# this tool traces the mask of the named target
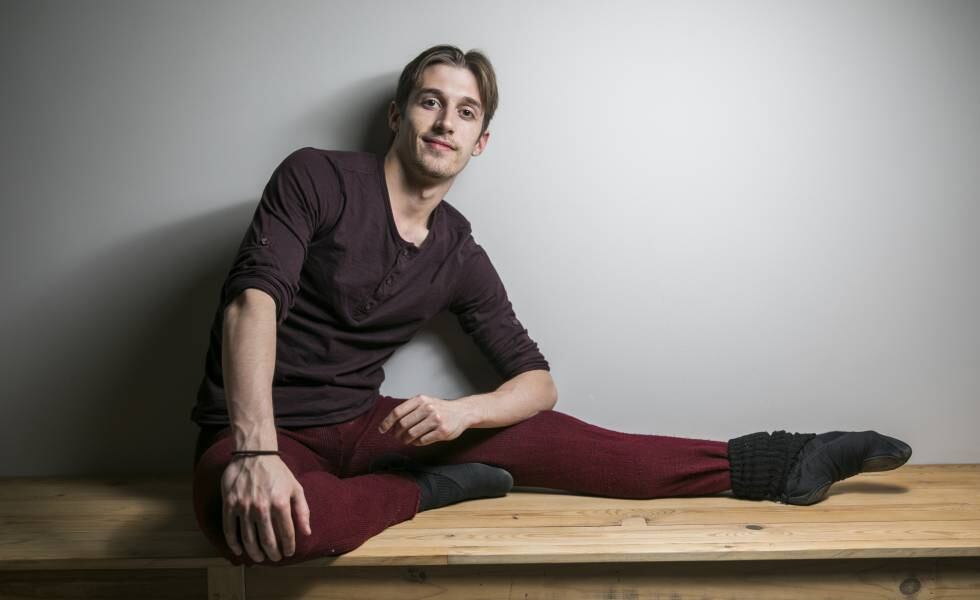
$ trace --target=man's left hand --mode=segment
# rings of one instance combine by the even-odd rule
[[[382,434],[390,430],[406,445],[422,446],[437,442],[455,439],[467,429],[471,421],[469,408],[460,402],[446,400],[431,396],[419,394],[397,405],[382,422],[379,429]]]

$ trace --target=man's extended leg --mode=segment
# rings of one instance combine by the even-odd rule
[[[423,446],[406,446],[389,433],[381,434],[376,430],[381,420],[404,399],[382,396],[375,410],[348,442],[351,454],[344,468],[351,474],[370,472],[372,462],[387,454],[398,453],[428,464],[482,463],[505,468],[513,477],[515,485],[552,488],[576,493],[626,498],[646,498],[709,495],[731,489],[727,442],[656,435],[623,433],[593,425],[559,411],[543,411],[524,421],[502,428],[470,429],[454,440]]]
[[[577,493],[627,498],[647,498],[708,495],[731,489],[735,498],[764,499],[805,506],[822,500],[833,483],[862,472],[893,469],[907,462],[912,450],[905,442],[872,431],[813,434],[789,433],[783,431],[754,433],[724,442],[668,436],[624,433],[599,427],[554,410],[543,411],[526,420],[504,428],[470,429],[455,440],[420,447],[406,446],[391,435],[376,432],[377,425],[402,399],[382,397],[371,416],[361,424],[345,468],[352,473],[369,472],[379,456],[396,452],[426,463],[483,463],[504,468],[512,474],[515,485],[555,488]]]

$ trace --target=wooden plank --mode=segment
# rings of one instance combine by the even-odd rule
[[[0,598],[7,600],[77,599],[88,598],[130,600],[134,599],[149,600],[171,600],[205,599],[207,594],[206,576],[204,569],[155,569],[122,571],[106,570],[24,571],[0,571]]]
[[[215,567],[207,569],[208,591],[208,600],[245,600],[244,567],[226,566],[228,567]]]
[[[726,506],[708,506],[693,499],[685,506],[663,507],[663,500],[642,501],[626,506],[585,497],[577,508],[552,507],[541,502],[533,509],[531,503],[522,508],[512,506],[511,499],[519,500],[520,492],[512,492],[495,503],[467,502],[418,515],[412,520],[396,525],[405,529],[451,529],[463,524],[470,527],[495,528],[531,527],[600,526],[614,526],[629,518],[642,517],[650,524],[686,524],[719,525],[760,521],[771,523],[817,522],[834,523],[856,521],[900,522],[908,520],[927,521],[975,521],[980,519],[980,502],[942,502],[926,507],[914,504],[882,506],[843,506],[833,503],[822,503],[807,507],[789,507],[782,505],[761,506],[758,502],[728,500]],[[459,511],[449,512],[458,506]]]
[[[682,563],[658,564],[509,565],[409,567],[357,567],[338,569],[273,568],[261,567],[245,569],[249,600],[317,599],[322,600],[381,600],[413,598],[462,599],[554,599],[572,600],[601,598],[695,600],[824,600],[831,598],[879,600],[883,598],[976,598],[980,585],[980,559],[841,560],[831,561],[759,561],[748,563]]]
[[[135,497],[151,501],[155,498],[171,499],[180,496],[189,500],[190,480],[189,474],[126,477],[12,477],[0,478],[0,501],[34,501],[46,499],[71,501],[81,499],[127,499],[131,501]]]
[[[399,526],[424,528],[453,527],[460,525],[509,528],[517,525],[535,527],[578,525],[583,526],[605,526],[618,524],[625,518],[642,516],[652,523],[695,524],[721,524],[754,520],[757,515],[764,514],[768,522],[793,522],[801,520],[812,522],[858,521],[949,520],[977,520],[980,516],[980,500],[951,494],[928,504],[917,498],[905,498],[903,502],[880,503],[866,498],[863,504],[844,503],[841,496],[836,495],[823,502],[807,507],[788,506],[774,503],[727,499],[722,503],[703,502],[704,498],[691,498],[681,504],[671,504],[667,499],[645,500],[627,500],[566,495],[576,500],[569,504],[555,505],[535,493],[512,492],[503,498],[470,501],[423,513]],[[0,516],[0,526],[28,533],[46,533],[53,531],[70,533],[91,531],[96,512],[69,512],[71,508],[61,507],[48,511],[42,506],[35,506]],[[144,513],[130,513],[98,516],[102,531],[124,531],[151,518]],[[197,532],[193,515],[189,514],[182,521],[171,519],[178,531]]]
[[[863,474],[835,485],[827,500],[809,508],[735,499],[724,495],[641,500],[575,495],[552,491],[516,491],[503,498],[475,500],[416,515],[414,519],[392,526],[350,553],[337,557],[317,559],[319,565],[348,566],[617,562],[706,561],[904,557],[980,556],[980,465],[908,465],[895,471]],[[228,566],[198,530],[192,512],[189,476],[124,479],[19,478],[0,480],[0,569],[200,568]]]
[[[131,568],[135,569],[208,567],[229,565],[215,551],[197,528],[192,506],[189,475],[134,478],[0,478],[0,569],[93,569]]]
[[[113,538],[98,530],[73,534],[54,531],[50,531],[43,537],[32,536],[29,532],[13,532],[6,530],[0,536],[0,569],[43,568],[44,563],[50,563],[52,568],[69,568],[73,561],[93,565],[97,568],[119,568],[129,566],[133,568],[172,568],[221,566],[227,564],[210,545],[199,531],[177,533],[136,531],[122,532],[118,538]],[[91,568],[80,566],[75,568]]]
[[[978,522],[972,522],[970,531],[956,533],[960,522],[942,522],[936,532],[937,522],[911,522],[902,524],[862,524],[860,529],[849,533],[842,527],[829,528],[825,525],[793,524],[770,526],[756,531],[743,526],[669,526],[638,529],[558,527],[505,530],[463,529],[449,533],[445,530],[414,530],[398,536],[375,537],[351,553],[309,561],[311,565],[328,566],[475,564],[642,562],[789,560],[810,559],[980,556],[980,546],[976,542]]]
[[[222,567],[231,566],[228,561],[218,556],[211,558],[86,558],[38,559],[34,558],[11,560],[0,564],[0,572],[11,570],[55,570],[59,571],[70,570],[173,570],[194,569],[204,571],[211,567]]]

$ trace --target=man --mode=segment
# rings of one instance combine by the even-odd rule
[[[907,461],[912,450],[901,441],[871,431],[813,434],[756,432],[727,442],[613,432],[553,410],[558,393],[547,362],[516,316],[500,279],[484,250],[474,241],[468,220],[444,199],[459,172],[486,148],[497,96],[494,72],[485,55],[437,45],[419,54],[402,72],[387,118],[394,137],[386,155],[304,148],[289,155],[271,176],[226,281],[212,329],[205,374],[192,417],[202,427],[195,454],[194,499],[199,525],[215,546],[234,564],[268,561],[282,565],[352,550],[381,531],[422,511],[473,498],[503,496],[515,484],[626,498],[707,495],[732,490],[734,497],[806,505],[824,499],[832,483],[861,472],[896,468]],[[449,400],[422,394],[404,400],[378,394],[385,360],[443,308],[452,311],[505,381],[496,391]]]

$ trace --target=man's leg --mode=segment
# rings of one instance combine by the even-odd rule
[[[514,485],[553,488],[574,493],[637,499],[684,496],[701,496],[722,492],[731,488],[727,442],[618,432],[593,425],[561,412],[552,410],[543,411],[524,421],[502,428],[468,430],[454,440],[423,446],[406,446],[390,433],[381,434],[376,430],[380,422],[402,400],[383,396],[371,417],[349,442],[350,458],[345,468],[351,473],[368,473],[374,460],[386,454],[398,453],[429,464],[482,463],[504,468],[513,476]]]
[[[267,559],[260,564],[283,566],[321,556],[341,554],[356,548],[368,539],[392,525],[412,518],[416,513],[420,497],[419,487],[413,479],[403,474],[389,473],[366,474],[342,479],[335,476],[340,458],[336,425],[292,430],[278,430],[278,443],[282,458],[302,486],[310,511],[311,536],[307,537],[296,527],[296,550],[293,556],[274,562]],[[255,564],[246,554],[235,556],[227,546],[222,527],[222,500],[220,490],[221,476],[231,457],[234,442],[226,429],[220,432],[203,435],[196,453],[193,487],[195,511],[199,526],[214,546],[233,564]]]
[[[810,433],[761,432],[735,438],[726,442],[668,436],[624,433],[602,428],[554,410],[543,411],[526,420],[503,428],[468,430],[455,440],[418,447],[406,446],[390,434],[378,434],[377,425],[402,399],[382,397],[372,415],[352,437],[355,442],[345,468],[352,473],[371,472],[373,461],[383,454],[398,453],[429,464],[482,463],[506,469],[513,477],[515,485],[554,488],[576,493],[625,498],[647,498],[709,495],[731,489],[735,498],[776,501],[807,506],[823,499],[833,483],[862,472],[888,470],[903,465],[911,455],[911,448],[902,441],[871,431]]]

